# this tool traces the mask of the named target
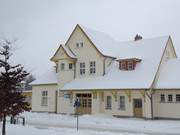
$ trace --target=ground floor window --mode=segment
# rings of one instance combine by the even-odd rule
[[[168,102],[172,102],[173,100],[173,96],[174,95],[170,94],[168,96]]]
[[[43,106],[47,106],[48,102],[48,91],[42,91],[41,95],[42,93],[41,105]]]
[[[119,109],[121,110],[125,110],[125,96],[120,96],[119,101]]]
[[[160,102],[165,102],[165,96],[166,95],[162,94],[161,93]]]
[[[112,101],[111,96],[107,96],[106,101],[106,109],[111,109],[112,105]]]
[[[176,102],[180,102],[180,94],[176,94]]]

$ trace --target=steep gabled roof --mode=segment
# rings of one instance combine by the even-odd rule
[[[103,56],[106,57],[116,58],[112,56],[105,53],[101,50],[99,50],[101,49],[96,46],[100,45],[92,38],[94,37],[91,37],[90,30],[88,32],[88,29],[84,27],[79,25],[78,23],[70,35],[68,39],[65,44],[65,46],[66,46],[72,36],[77,28],[81,28],[80,29],[82,32],[86,37],[89,41],[94,47],[97,51],[98,52]],[[107,40],[109,38],[110,38],[107,34]],[[96,37],[97,39],[101,37]],[[104,42],[105,43],[103,39],[102,42]],[[105,39],[106,39],[106,38],[102,38]]]
[[[125,71],[119,70],[118,65],[116,61],[110,66],[106,72],[108,72],[103,76],[95,77],[77,78],[69,83],[65,84],[63,88],[60,89],[65,90],[69,90],[97,89],[149,89],[151,86],[154,80],[160,64],[163,53],[166,47],[167,43],[169,39],[169,35],[164,37],[160,37],[148,39],[144,39],[137,41],[123,42],[119,43],[119,46],[113,50],[114,55],[118,58],[134,58],[134,57],[143,59],[142,60],[142,61],[136,65],[136,69],[132,71]]]
[[[56,56],[57,55],[59,50],[60,50],[61,47],[63,50],[69,58],[76,59],[76,56],[75,55],[68,47],[61,44],[60,45],[59,47],[51,59],[52,62]]]
[[[157,82],[155,86],[156,89],[179,89],[180,87],[180,59],[170,59],[170,61],[169,59],[162,68],[159,74],[159,77]]]

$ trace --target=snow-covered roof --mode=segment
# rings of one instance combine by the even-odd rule
[[[90,89],[88,90],[101,89],[143,89],[150,88],[150,87],[152,83],[158,67],[158,64],[153,64],[153,61],[147,59],[137,64],[136,69],[132,71],[129,71],[119,70],[119,66],[118,62],[114,61],[110,67],[108,69],[109,71],[103,76],[94,77],[78,78],[64,85],[64,87],[60,89],[63,90],[85,90]]]
[[[142,61],[136,65],[136,69],[132,71],[125,71],[119,70],[118,63],[118,62],[114,60],[114,61],[108,69],[108,71],[106,68],[106,74],[103,76],[97,76],[89,77],[77,78],[66,84],[65,84],[63,88],[60,89],[65,90],[69,90],[100,89],[141,89],[150,88],[152,84],[156,74],[162,56],[169,38],[169,36],[151,38],[149,39],[144,39],[136,41],[120,42],[116,41],[105,33],[96,31],[82,26],[80,26],[82,29],[94,44],[96,47],[103,55],[108,56],[116,57],[118,59],[123,59],[134,58],[141,59]],[[74,55],[73,52],[64,46],[61,46],[69,53],[73,53],[69,55]],[[56,79],[56,84],[57,82],[57,77]],[[42,77],[45,78],[49,78],[47,77]]]
[[[149,55],[147,56],[147,50],[151,50],[153,49],[157,52],[162,53],[159,51],[163,51],[161,47],[165,47],[167,41],[169,37],[169,36],[158,37],[146,39],[138,40],[137,41],[131,40],[133,41],[120,42],[113,39],[112,37],[105,33],[90,29],[81,25],[80,26],[87,35],[91,40],[97,48],[103,55],[108,56],[116,57],[117,59],[134,58],[139,58],[148,57],[152,55],[152,53],[150,52],[148,52]]]
[[[170,59],[170,61],[169,59],[162,68],[160,72],[160,73],[156,86],[155,84],[155,88],[160,89],[174,89],[172,88],[177,89],[179,89],[180,87],[180,59]]]
[[[62,46],[68,55],[72,58],[76,58],[75,54],[67,47],[68,46],[63,45]]]
[[[75,54],[71,51],[69,47],[61,44],[60,45],[59,47],[51,59],[51,60],[55,60],[54,59],[58,53],[60,49],[60,48],[64,48],[63,49],[68,56],[69,57],[74,58],[72,59],[76,59],[76,58]]]
[[[136,41],[120,42],[116,41],[105,33],[92,30],[88,28],[81,26],[81,27],[87,35],[90,38],[97,48],[99,50],[105,55],[115,57],[119,59],[137,58],[142,60],[141,62],[137,64],[136,69],[132,71],[125,71],[119,70],[118,65],[118,63],[114,61],[114,62],[109,69],[109,71],[103,76],[95,77],[77,78],[69,83],[65,84],[63,88],[60,89],[65,90],[77,90],[92,89],[90,90],[97,89],[133,89],[150,88],[152,84],[154,79],[165,48],[169,38],[169,36],[151,38],[149,39],[144,39]]]
[[[34,85],[49,84],[57,84],[58,80],[57,79],[57,74],[54,67],[50,69],[39,77],[34,81],[31,83],[30,84],[30,85]]]

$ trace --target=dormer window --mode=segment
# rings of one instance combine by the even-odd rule
[[[134,66],[133,61],[128,61],[127,64],[127,69],[129,70],[133,70],[134,68]]]
[[[126,62],[125,61],[121,61],[120,64],[120,68],[125,70],[126,68]]]
[[[121,59],[117,60],[119,63],[119,68],[120,70],[124,70],[128,71],[136,69],[135,68],[137,63],[141,61],[141,59],[134,58],[131,58],[127,59]]]

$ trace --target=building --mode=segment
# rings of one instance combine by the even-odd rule
[[[148,119],[155,118],[163,118],[180,119],[180,61],[177,57],[172,40],[170,36],[158,37],[147,39],[142,39],[142,37],[138,35],[131,41],[125,42],[118,42],[105,33],[92,30],[83,26],[77,25],[76,26],[65,44],[66,45],[60,45],[51,60],[56,66],[54,67],[32,83],[32,111],[41,112],[52,112],[64,114],[73,114],[77,111],[82,114],[91,114],[102,113],[115,116],[124,117],[140,117]],[[81,107],[77,110],[73,107],[75,99],[79,99],[81,103]]]

